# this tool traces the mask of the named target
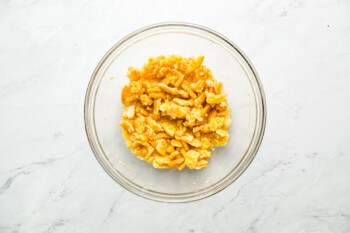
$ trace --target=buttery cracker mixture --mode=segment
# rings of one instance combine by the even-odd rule
[[[225,146],[229,138],[227,131],[231,123],[227,101],[222,84],[214,79],[211,70],[202,65],[204,56],[193,58],[184,58],[180,56],[172,55],[167,57],[161,56],[149,59],[142,69],[129,68],[128,75],[131,82],[122,89],[122,101],[125,106],[120,124],[123,130],[127,145],[134,154],[152,164],[156,168],[171,168],[175,167],[181,170],[186,166],[190,169],[199,169],[208,166],[208,160],[211,156],[211,149],[220,146]]]

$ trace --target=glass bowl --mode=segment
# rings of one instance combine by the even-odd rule
[[[239,177],[251,162],[257,152],[263,137],[266,119],[266,107],[263,89],[257,74],[251,63],[238,47],[228,39],[213,30],[201,26],[185,23],[163,23],[146,27],[138,30],[125,37],[110,49],[100,62],[94,72],[88,86],[85,102],[85,124],[88,140],[97,159],[106,172],[118,183],[128,190],[140,196],[154,200],[168,202],[184,202],[197,200],[213,195],[226,187]],[[227,146],[214,149],[208,167],[198,170],[185,169],[181,171],[174,169],[160,170],[134,156],[126,146],[119,124],[123,107],[121,100],[121,91],[124,85],[128,83],[127,72],[129,66],[141,68],[147,61],[149,57],[173,54],[181,55],[185,57],[204,55],[205,57],[203,64],[213,71],[213,76],[219,81],[223,83],[224,90],[227,92],[228,104],[231,111],[232,125],[229,130],[231,137]]]

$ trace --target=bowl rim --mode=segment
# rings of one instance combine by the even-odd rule
[[[87,87],[84,103],[84,120],[85,130],[90,147],[95,157],[107,174],[115,181],[124,188],[132,193],[144,198],[155,201],[172,203],[176,203],[197,201],[211,196],[225,189],[241,176],[253,161],[261,145],[265,133],[267,113],[266,108],[266,99],[262,83],[256,70],[248,58],[238,46],[226,37],[219,33],[209,28],[196,24],[184,22],[164,22],[149,25],[141,28],[130,33],[112,46],[101,59],[94,70]],[[223,179],[230,176],[226,181],[220,184],[214,189],[210,186],[205,189],[188,194],[167,194],[142,188],[141,186],[134,184],[129,184],[123,180],[133,183],[123,176],[117,177],[101,159],[94,145],[88,121],[89,121],[88,111],[89,109],[88,103],[91,95],[92,87],[95,81],[97,74],[104,63],[113,52],[129,40],[141,33],[158,28],[166,28],[170,27],[182,27],[202,31],[222,40],[239,53],[239,54],[245,61],[252,72],[257,85],[260,98],[257,98],[258,102],[261,101],[261,125],[257,132],[255,146],[250,153],[250,155],[244,162],[243,166],[235,172],[232,172],[236,169],[231,170]],[[255,140],[253,136],[251,143]],[[220,182],[213,184],[213,186]]]

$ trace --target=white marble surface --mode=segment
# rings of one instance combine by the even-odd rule
[[[350,93],[350,0],[316,0],[190,1],[114,1],[81,1],[5,0],[0,2],[0,227],[1,233],[30,232],[66,233],[73,232],[190,232],[350,232]],[[167,204],[146,200],[126,191],[109,178],[97,162],[90,149],[85,134],[83,120],[83,100],[88,81],[97,63],[108,49],[122,37],[140,27],[162,21],[184,21],[201,24],[217,30],[231,39],[247,54],[260,74],[266,93],[268,108],[267,129],[263,143],[257,157],[243,175],[232,185],[215,196],[197,202],[182,204]]]

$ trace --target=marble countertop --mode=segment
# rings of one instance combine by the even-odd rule
[[[174,232],[350,232],[350,135],[349,131],[350,107],[350,0],[313,0],[191,1],[138,1],[134,0],[82,1],[9,0],[0,2],[0,227],[1,233],[44,232],[51,233],[68,232]],[[141,198],[125,190],[108,177],[94,157],[86,138],[83,119],[83,104],[86,88],[93,70],[106,51],[121,38],[139,27],[165,21],[183,21],[200,24],[214,29],[230,38],[248,55],[260,75],[266,93],[268,112],[266,133],[261,147],[253,163],[237,181],[221,192],[204,200],[182,204],[159,203]]]

